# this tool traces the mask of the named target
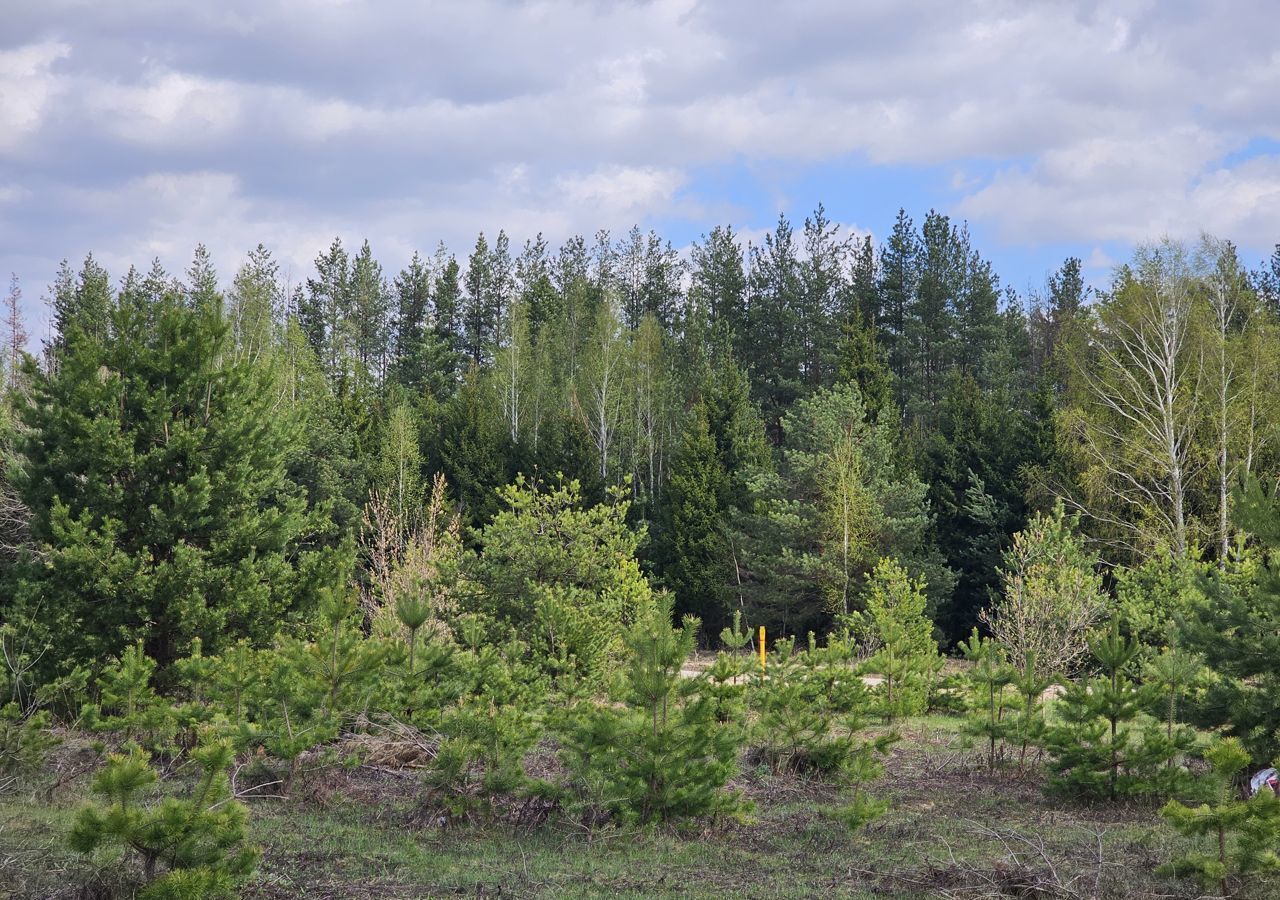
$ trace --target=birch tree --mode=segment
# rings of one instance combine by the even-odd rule
[[[1205,466],[1194,445],[1204,417],[1204,358],[1193,324],[1195,282],[1184,247],[1168,242],[1139,250],[1133,264],[1121,270],[1114,292],[1100,304],[1091,342],[1075,365],[1076,399],[1063,416],[1062,431],[1068,438],[1067,451],[1080,463],[1084,510],[1108,527],[1111,540],[1130,553],[1141,555],[1163,545],[1182,558],[1192,550],[1194,524],[1190,504],[1191,486]]]
[[[615,459],[620,458],[619,446],[622,427],[626,412],[625,389],[628,347],[617,316],[611,304],[601,303],[581,364],[571,400],[572,405],[592,439],[598,459],[598,473],[602,480],[609,483],[611,475],[616,475]]]

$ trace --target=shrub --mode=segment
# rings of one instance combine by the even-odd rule
[[[1023,531],[1014,535],[1013,545],[1004,556],[1003,592],[981,616],[994,638],[1008,649],[1011,664],[1022,671],[1033,658],[1039,675],[1072,674],[1088,653],[1088,636],[1106,608],[1100,576],[1095,572],[1094,559],[1087,553],[1082,539],[1074,533],[1074,520],[1067,518],[1060,500],[1050,515],[1036,515]]]
[[[59,742],[48,731],[50,717],[47,712],[40,711],[24,716],[16,703],[12,702],[0,707],[0,793],[41,770],[49,750]]]

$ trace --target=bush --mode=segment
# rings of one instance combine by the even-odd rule
[[[48,732],[49,716],[47,712],[34,712],[25,717],[15,702],[0,707],[0,793],[42,770],[48,751],[59,742]]]
[[[1088,654],[1088,636],[1106,609],[1101,577],[1095,571],[1095,559],[1086,552],[1083,539],[1075,533],[1076,521],[1067,517],[1060,500],[1050,515],[1036,515],[1024,530],[1014,535],[1012,547],[1004,554],[1003,592],[979,618],[989,627],[993,637],[1007,648],[1011,664],[1022,671],[1032,659],[1040,676],[1071,675]]]

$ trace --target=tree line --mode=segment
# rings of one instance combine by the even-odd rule
[[[266,247],[253,249],[224,291],[203,247],[183,276],[131,269],[117,285],[91,255],[78,269],[64,262],[50,289],[54,331],[42,355],[25,360],[16,281],[10,291],[6,369],[6,549],[19,596],[68,588],[57,609],[113,607],[121,577],[148,579],[186,553],[219,571],[252,546],[254,561],[235,602],[265,621],[284,614],[326,566],[369,582],[369,499],[382,498],[408,529],[435,474],[444,475],[468,543],[502,508],[499,488],[522,476],[538,481],[577,480],[588,504],[625,491],[645,572],[715,633],[736,610],[785,634],[825,629],[860,606],[866,574],[885,555],[923,579],[943,639],[965,637],[997,587],[1000,558],[1033,513],[1063,499],[1114,571],[1175,561],[1228,560],[1239,537],[1230,514],[1232,486],[1246,475],[1275,480],[1277,258],[1249,272],[1231,244],[1206,237],[1193,247],[1166,242],[1141,249],[1096,296],[1069,258],[1037,295],[1021,297],[1002,285],[963,227],[932,211],[919,227],[903,212],[882,244],[842,234],[820,207],[796,229],[784,216],[758,245],[744,246],[729,226],[712,229],[683,260],[656,232],[571,239],[554,252],[540,235],[516,251],[505,233],[479,239],[463,262],[442,246],[389,277],[366,242],[353,253],[335,239],[304,284],[288,285]],[[145,622],[163,655],[220,626],[227,603],[204,598],[206,625],[169,636],[171,614],[121,615],[111,629],[70,630],[115,650]],[[101,584],[101,598],[83,597],[84,543],[149,564],[126,567]],[[190,572],[170,575],[185,590],[218,590]],[[282,568],[261,573],[273,553]]]

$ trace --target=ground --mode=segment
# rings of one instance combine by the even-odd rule
[[[1078,806],[1044,798],[1035,775],[987,774],[972,752],[961,747],[956,719],[933,716],[909,721],[876,790],[892,799],[891,811],[860,833],[850,835],[829,813],[839,795],[820,781],[745,771],[736,784],[756,805],[745,821],[712,823],[688,831],[594,831],[557,819],[522,827],[503,824],[441,826],[424,812],[414,776],[380,769],[332,767],[312,773],[289,800],[261,799],[251,802],[253,836],[264,852],[258,874],[245,888],[245,898],[590,897],[898,897],[1193,898],[1196,888],[1153,873],[1183,843],[1160,820],[1151,806],[1108,805]],[[112,882],[111,860],[83,860],[65,848],[65,834],[86,789],[93,753],[69,740],[57,764],[63,780],[48,799],[24,793],[0,797],[0,897],[61,898],[105,896],[93,886]],[[1252,897],[1280,896],[1280,883],[1255,884]]]

